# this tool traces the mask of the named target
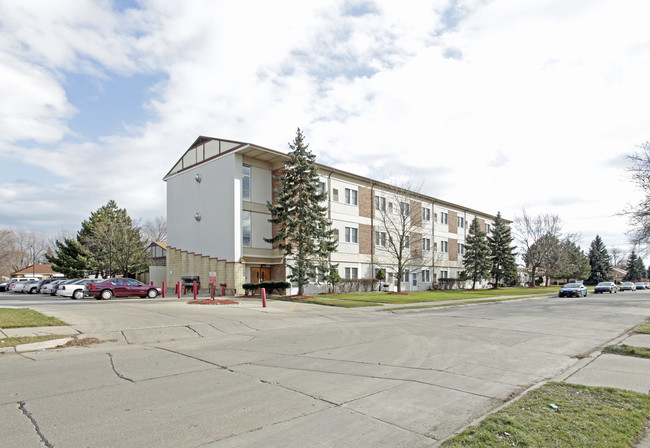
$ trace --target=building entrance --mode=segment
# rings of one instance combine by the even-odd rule
[[[265,281],[270,281],[271,277],[271,269],[263,267],[257,268],[251,267],[251,283],[259,283]]]

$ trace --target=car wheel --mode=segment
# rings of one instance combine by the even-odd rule
[[[79,289],[78,289],[74,291],[72,297],[74,298],[72,299],[78,300],[83,299],[84,295],[83,291]]]
[[[100,294],[101,299],[106,300],[110,300],[113,295],[112,291],[108,290],[103,290]]]
[[[147,296],[149,298],[153,298],[157,297],[158,293],[155,289],[150,289],[149,291],[148,289]]]

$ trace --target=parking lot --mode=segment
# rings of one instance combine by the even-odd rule
[[[378,308],[345,309],[272,301],[263,309],[258,299],[238,299],[239,305],[209,306],[187,305],[188,298],[78,300],[0,293],[0,307],[24,305],[67,322],[78,333],[104,342],[87,346],[0,356],[0,409],[8,431],[2,430],[7,446],[111,446],[253,447],[258,446],[433,446],[539,382],[578,375],[596,357],[603,346],[624,337],[631,328],[650,318],[650,290],[572,298],[553,297],[433,309],[386,312]]]

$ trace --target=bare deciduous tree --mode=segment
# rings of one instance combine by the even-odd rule
[[[167,239],[167,223],[165,218],[161,216],[152,219],[147,220],[142,228],[143,236],[147,243],[147,245],[153,242],[165,242]]]
[[[558,215],[545,214],[531,217],[523,209],[522,216],[515,219],[514,224],[515,236],[521,249],[521,254],[527,268],[531,270],[532,283],[531,286],[535,286],[536,273],[539,268],[549,266],[549,260],[552,259],[562,235],[562,222]]]
[[[646,196],[640,204],[634,204],[629,206],[627,210],[620,213],[628,216],[630,227],[628,234],[633,245],[646,248],[650,245],[650,141],[647,141],[637,147],[640,149],[635,153],[626,156],[626,159],[630,161],[632,165],[627,169],[631,174],[632,179],[643,192]]]

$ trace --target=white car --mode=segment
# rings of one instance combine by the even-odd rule
[[[95,280],[85,279],[79,279],[68,282],[64,282],[58,286],[55,293],[57,296],[70,297],[76,300],[83,299],[84,297],[84,289],[86,285],[93,282]]]
[[[16,292],[14,293],[22,292],[25,284],[34,280],[36,280],[33,278],[16,278],[11,281],[9,286],[11,291]]]
[[[68,279],[59,279],[61,280],[56,280],[45,285],[41,287],[40,291],[42,294],[46,294],[55,295],[56,289],[57,287],[60,283],[68,281]]]

